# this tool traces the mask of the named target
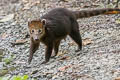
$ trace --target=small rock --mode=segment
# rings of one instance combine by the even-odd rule
[[[3,55],[3,49],[0,49],[0,55]]]
[[[11,27],[12,26],[16,25],[16,22],[12,22],[14,23],[11,23]]]
[[[4,62],[0,62],[0,69],[2,69],[4,64]]]
[[[34,74],[35,74],[39,71],[37,70],[35,70],[31,73]]]
[[[4,17],[2,17],[4,18],[0,20],[0,22],[6,22],[12,20],[14,18],[14,14],[10,14],[8,15]]]

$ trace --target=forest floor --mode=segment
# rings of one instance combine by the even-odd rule
[[[115,78],[119,78],[120,76],[120,14],[112,15],[101,15],[89,18],[80,19],[78,20],[80,33],[81,33],[82,39],[84,43],[82,51],[76,53],[75,50],[78,46],[72,41],[70,37],[67,37],[67,39],[62,41],[61,43],[59,52],[56,58],[52,59],[46,64],[41,64],[44,60],[45,55],[44,54],[45,50],[45,46],[41,43],[39,49],[34,55],[31,64],[28,64],[27,59],[28,61],[29,52],[30,40],[28,36],[27,37],[28,31],[28,21],[35,19],[38,19],[43,15],[54,8],[61,7],[67,8],[71,10],[87,10],[99,8],[104,8],[102,7],[106,5],[106,2],[99,0],[34,0],[0,0],[0,71],[0,76],[24,75],[25,74],[29,75],[32,78],[34,78],[38,80],[115,80]],[[20,45],[14,45],[14,43],[24,43]]]

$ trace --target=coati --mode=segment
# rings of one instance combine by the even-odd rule
[[[29,63],[31,62],[33,55],[35,52],[39,47],[40,42],[41,42],[46,45],[45,60],[43,63],[47,63],[49,60],[51,56],[53,48],[55,53],[54,57],[55,56],[56,56],[58,52],[60,43],[60,41],[66,37],[68,35],[76,42],[78,46],[78,50],[77,51],[81,50],[82,48],[82,40],[79,30],[79,26],[77,20],[77,19],[81,18],[85,18],[94,16],[102,14],[104,15],[113,14],[118,14],[120,13],[120,9],[116,8],[112,9],[113,8],[100,9],[90,10],[74,11],[69,10],[64,8],[58,8],[51,10],[51,11],[44,15],[38,20],[33,20],[28,22],[28,26],[29,30],[31,43],[30,44],[30,52],[28,62]]]

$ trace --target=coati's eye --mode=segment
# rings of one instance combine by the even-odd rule
[[[31,30],[32,33],[34,33],[34,30]]]
[[[38,32],[41,33],[41,30],[39,28]]]

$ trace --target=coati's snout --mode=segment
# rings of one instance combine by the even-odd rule
[[[42,30],[39,29],[35,29],[31,31],[31,34],[30,34],[34,41],[39,41],[42,35]]]
[[[35,36],[34,39],[34,41],[39,41],[39,37],[37,36]]]

